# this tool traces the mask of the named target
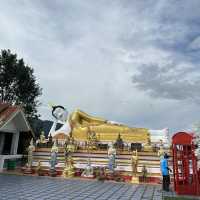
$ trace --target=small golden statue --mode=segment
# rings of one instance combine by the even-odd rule
[[[68,138],[65,143],[66,152],[68,152],[70,154],[74,152],[75,152],[76,148],[75,142],[73,137],[72,136]]]
[[[132,168],[133,175],[134,174],[138,173],[137,172],[138,158],[138,153],[136,148],[135,152],[134,150],[131,158]]]
[[[42,131],[40,135],[40,138],[39,143],[43,144],[46,143],[46,140],[44,131]]]
[[[131,159],[132,171],[132,178],[131,183],[139,183],[139,177],[137,177],[137,171],[138,161],[139,159],[137,149],[134,151],[133,151]]]
[[[42,170],[41,161],[39,159],[38,164],[36,170],[37,174],[40,176],[42,176],[43,175]]]
[[[151,152],[153,152],[153,146],[152,148],[150,137],[149,139],[148,137],[147,142],[144,146],[144,151]]]
[[[95,132],[89,131],[88,134],[88,143],[87,141],[89,150],[96,150],[97,148],[97,144],[98,140]]]
[[[65,167],[63,171],[63,177],[65,178],[70,177],[74,177],[75,172],[75,168],[73,164],[73,160],[71,156],[70,155],[67,159],[67,162],[65,163]]]

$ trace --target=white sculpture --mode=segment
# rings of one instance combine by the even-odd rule
[[[31,139],[30,144],[28,148],[28,163],[27,164],[28,168],[31,168],[32,167],[33,157],[33,152],[35,151],[35,147],[33,143],[33,139]]]
[[[116,169],[116,159],[115,161],[116,157],[116,149],[114,147],[113,143],[109,143],[108,153],[108,157],[109,161],[108,166],[109,170],[113,172],[114,170],[115,167]]]
[[[93,172],[93,167],[91,166],[91,162],[89,157],[88,159],[87,166],[85,168],[82,174],[81,175],[81,176],[86,177],[94,177]]]
[[[169,129],[167,128],[163,128],[165,129],[157,130],[150,130],[149,128],[149,131],[151,139],[151,143],[155,143],[156,144],[160,142],[161,139],[163,143],[164,148],[165,147],[169,147],[170,145],[169,133]]]

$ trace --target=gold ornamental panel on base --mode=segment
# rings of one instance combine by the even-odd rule
[[[124,129],[120,126],[112,127],[104,125],[100,125],[98,126],[90,126],[90,131],[92,131],[96,133],[97,137],[98,140],[103,142],[104,141],[116,141],[116,139],[117,139],[119,132],[121,137],[124,142],[129,142],[133,143],[136,142],[147,143],[150,137],[150,136],[147,129],[141,128],[129,128],[127,131],[127,128],[124,128]],[[83,128],[81,127],[77,128],[75,128],[73,129],[72,134],[75,140],[80,141],[86,141],[88,136],[88,128],[86,127]]]

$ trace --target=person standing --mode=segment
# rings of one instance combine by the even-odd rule
[[[160,168],[161,166],[161,171],[163,178],[163,190],[168,191],[169,191],[170,179],[169,170],[170,172],[172,171],[168,166],[168,160],[169,156],[165,153],[163,158],[162,158],[160,162],[161,162],[160,165],[161,165]]]

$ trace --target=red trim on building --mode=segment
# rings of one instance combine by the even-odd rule
[[[7,103],[1,103],[0,101],[0,127],[1,127],[15,114],[17,113],[15,112],[21,111],[21,107],[19,106],[13,106]]]

